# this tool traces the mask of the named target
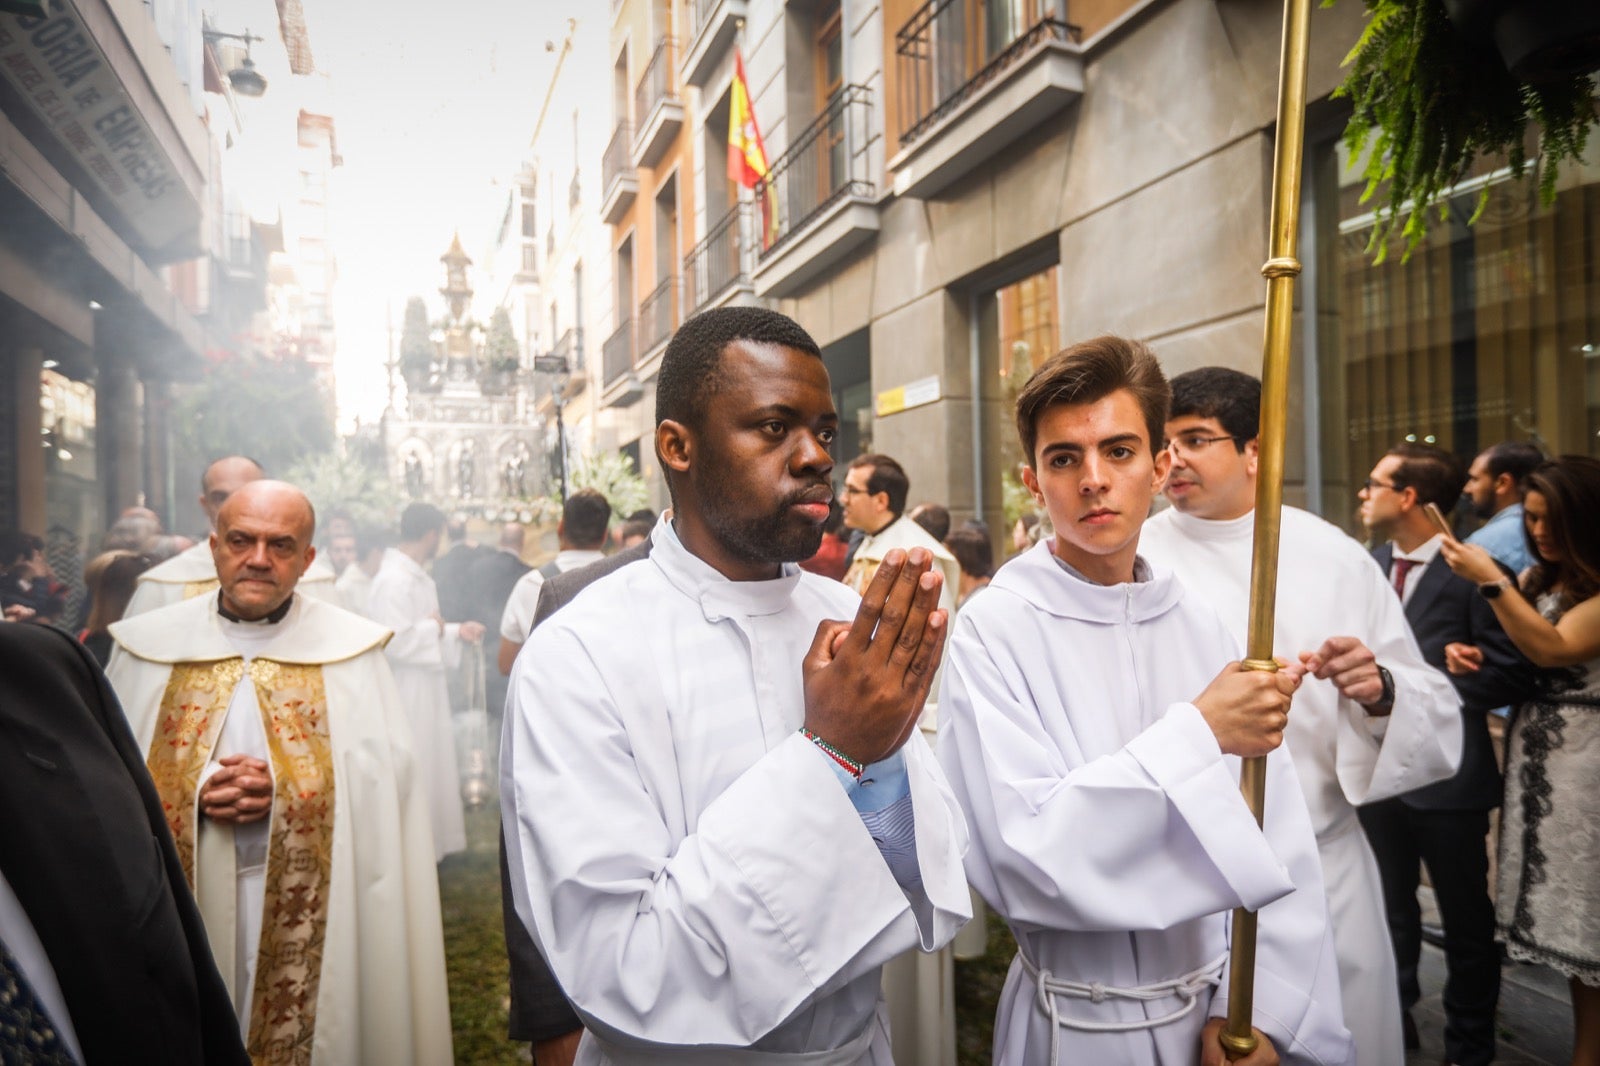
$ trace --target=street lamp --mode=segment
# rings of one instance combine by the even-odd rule
[[[566,356],[557,354],[536,355],[533,359],[533,368],[536,373],[551,374],[555,379],[551,388],[558,437],[557,446],[559,497],[565,503],[567,495],[566,446],[564,430],[563,411],[565,403],[565,393],[570,373],[570,365]]]
[[[227,72],[227,77],[235,92],[243,96],[255,98],[263,95],[267,85],[266,79],[256,69],[250,55],[250,43],[265,40],[260,36],[250,34],[247,28],[243,34],[234,34],[207,28],[202,31],[206,43],[214,43],[220,40],[235,40],[244,42],[245,51],[240,65]]]

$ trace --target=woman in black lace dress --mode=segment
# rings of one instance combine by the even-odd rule
[[[1574,1066],[1600,1066],[1600,594],[1600,459],[1565,455],[1536,469],[1527,480],[1524,529],[1535,564],[1522,575],[1520,588],[1505,580],[1487,553],[1475,546],[1446,541],[1443,553],[1454,572],[1480,584],[1507,635],[1532,662],[1544,669],[1539,691],[1516,710],[1507,740],[1505,801],[1502,809],[1496,921],[1512,958],[1550,966],[1569,977],[1575,1016]]]

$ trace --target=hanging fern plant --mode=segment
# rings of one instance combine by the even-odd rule
[[[1431,211],[1446,219],[1448,197],[1478,157],[1503,157],[1517,179],[1533,166],[1543,203],[1554,203],[1559,165],[1579,162],[1596,119],[1596,85],[1587,74],[1575,74],[1528,84],[1511,75],[1495,53],[1469,42],[1451,22],[1441,0],[1366,0],[1368,25],[1344,62],[1349,74],[1334,95],[1349,98],[1354,108],[1342,138],[1354,159],[1366,154],[1364,204],[1386,187],[1387,199],[1376,211],[1376,223],[1367,249],[1382,263],[1397,224],[1408,256],[1426,237]],[[1530,160],[1523,141],[1530,124],[1537,130],[1539,148]],[[1469,224],[1476,221],[1487,204],[1489,189],[1481,189]]]

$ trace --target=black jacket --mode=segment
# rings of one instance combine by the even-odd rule
[[[1425,567],[1404,611],[1425,660],[1448,675],[1463,703],[1463,751],[1461,767],[1453,777],[1406,794],[1401,798],[1412,807],[1441,810],[1484,810],[1500,805],[1503,785],[1488,730],[1488,711],[1524,700],[1534,689],[1536,671],[1505,635],[1488,601],[1480,595],[1475,584],[1452,573],[1441,554]],[[1455,642],[1477,645],[1483,652],[1483,667],[1476,673],[1458,676],[1446,672],[1445,645]],[[1390,573],[1393,551],[1391,543],[1376,548],[1372,554],[1386,574]]]
[[[216,967],[144,760],[112,691],[86,650],[65,634],[43,626],[0,623],[0,866],[41,940],[58,980],[87,1064],[154,1064],[178,1066],[248,1063],[232,1003]]]

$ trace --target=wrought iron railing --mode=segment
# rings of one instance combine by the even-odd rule
[[[639,305],[638,347],[641,353],[648,353],[668,339],[677,325],[678,277],[674,274],[663,280]]]
[[[632,370],[634,363],[634,321],[629,318],[623,320],[611,336],[607,338],[602,347],[602,365],[605,385],[608,386]]]
[[[570,372],[577,372],[581,369],[580,365],[581,355],[581,330],[575,327],[566,330],[550,351],[550,355],[566,359]]]
[[[1080,41],[1081,31],[1066,21],[1066,0],[928,0],[895,35],[902,146],[914,142],[966,100],[1036,46],[1047,41]]]
[[[234,270],[246,272],[252,271],[255,266],[255,242],[251,236],[230,235],[227,239],[225,260],[228,266]]]
[[[631,173],[633,169],[631,158],[632,136],[632,126],[626,122],[619,122],[605,150],[602,160],[602,181],[603,197],[609,195],[614,183],[627,173]]]
[[[705,238],[692,248],[684,260],[684,316],[696,313],[734,284],[748,281],[751,264],[749,253],[752,247],[751,204],[745,201],[736,203],[729,212],[711,226]]]
[[[725,0],[693,0],[686,5],[689,22],[687,29],[688,38],[691,42],[709,22],[719,6]]]
[[[675,50],[673,37],[662,37],[659,42],[635,90],[635,114],[642,132],[653,109],[661,102],[674,96],[672,61]]]
[[[814,121],[798,133],[787,150],[774,161],[766,178],[755,187],[761,255],[768,255],[826,209],[846,196],[870,197],[875,193],[867,152],[870,141],[871,91],[867,87],[851,84],[837,91]]]

